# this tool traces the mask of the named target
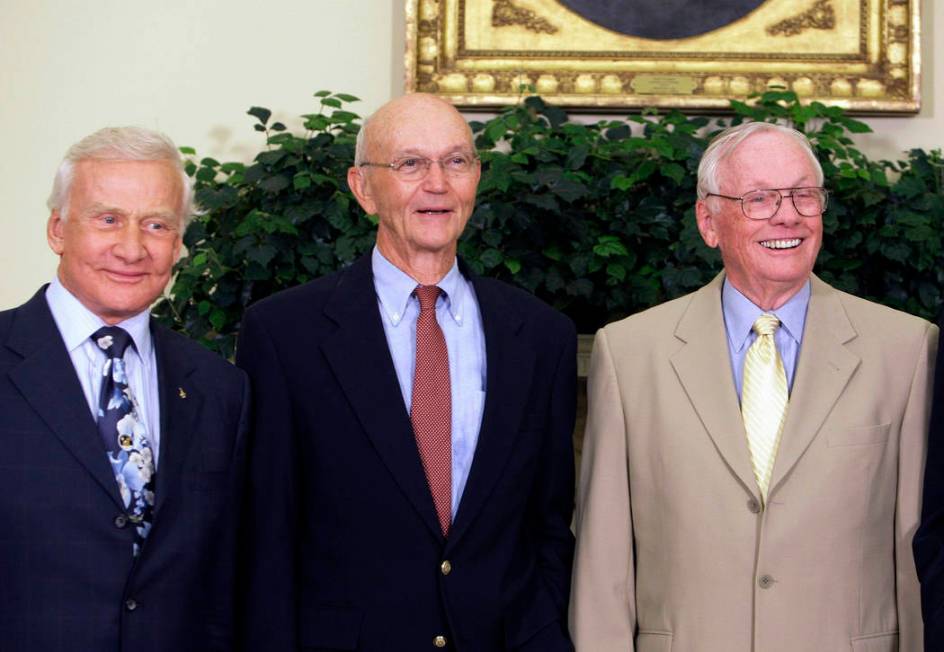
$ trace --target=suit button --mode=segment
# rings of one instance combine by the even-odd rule
[[[750,512],[756,514],[761,511],[761,507],[760,503],[756,499],[752,497],[747,502],[747,507]]]
[[[135,600],[133,599],[129,599],[125,601],[125,606],[128,611],[132,611],[136,610],[138,606]]]
[[[434,637],[433,642],[434,646],[438,648],[444,648],[447,644],[447,640],[444,636],[441,635]]]
[[[763,589],[767,589],[771,587],[774,583],[774,579],[769,575],[764,574],[760,577],[758,581],[758,585]]]
[[[441,563],[440,568],[442,575],[446,576],[450,574],[452,570],[452,566],[450,561],[446,560]]]
[[[125,528],[128,522],[127,516],[123,514],[120,514],[115,517],[113,522],[116,527],[120,529]]]

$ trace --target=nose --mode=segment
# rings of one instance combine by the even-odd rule
[[[127,263],[134,263],[146,257],[147,251],[144,241],[144,235],[139,225],[132,221],[130,221],[120,232],[113,248],[113,252],[118,258]]]
[[[441,193],[446,191],[448,183],[443,162],[440,160],[432,160],[429,167],[426,175],[423,181],[423,189],[429,192]]]
[[[793,202],[792,196],[787,196],[783,195],[781,201],[780,206],[774,216],[770,218],[770,223],[788,226],[793,226],[803,221],[804,217],[798,213]]]

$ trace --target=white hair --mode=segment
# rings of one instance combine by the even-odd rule
[[[823,171],[809,141],[805,135],[794,129],[773,123],[759,122],[747,122],[726,129],[717,135],[711,142],[705,151],[700,161],[697,176],[697,198],[704,200],[710,194],[716,194],[720,192],[719,170],[722,163],[733,154],[739,145],[753,135],[763,132],[773,132],[782,134],[796,141],[807,155],[816,173],[816,185],[823,185]]]
[[[367,134],[368,126],[373,116],[372,115],[363,121],[356,137],[355,148],[354,167],[360,167],[362,163],[367,162],[367,150],[368,146],[366,132]]]
[[[194,213],[193,188],[191,180],[184,170],[181,156],[173,140],[159,132],[139,127],[127,126],[103,128],[87,136],[68,149],[57,170],[47,204],[51,211],[59,211],[62,221],[67,219],[69,195],[77,162],[89,160],[129,161],[168,161],[179,171],[181,179],[181,194],[180,203],[182,226],[186,227]]]

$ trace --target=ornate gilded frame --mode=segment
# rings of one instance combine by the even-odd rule
[[[707,34],[672,40],[652,40],[627,36],[592,23],[555,0],[406,0],[406,90],[433,92],[464,108],[490,108],[515,103],[526,86],[558,105],[581,109],[664,107],[723,110],[730,100],[779,85],[793,90],[804,99],[821,101],[864,113],[915,112],[920,108],[920,0],[768,0],[743,18]]]

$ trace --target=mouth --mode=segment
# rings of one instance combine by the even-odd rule
[[[433,215],[431,216],[449,214],[453,212],[451,209],[443,208],[428,208],[424,209],[419,209],[415,212],[425,215]]]
[[[133,283],[139,281],[147,275],[142,272],[124,272],[113,270],[104,270],[106,275],[114,281],[121,283]]]
[[[765,248],[775,250],[784,250],[793,249],[799,246],[803,242],[803,238],[792,238],[790,239],[777,239],[760,241],[759,244]]]

